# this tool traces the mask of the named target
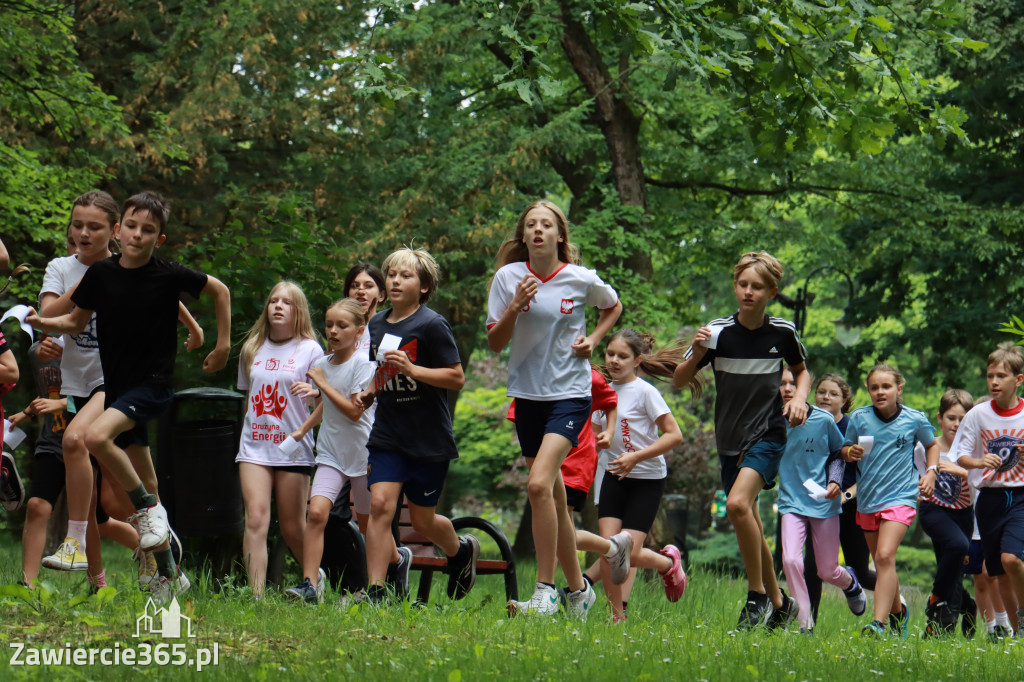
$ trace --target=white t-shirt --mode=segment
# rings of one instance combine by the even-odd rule
[[[659,436],[656,420],[664,414],[670,414],[670,410],[665,400],[656,388],[645,380],[639,378],[626,383],[611,383],[618,396],[617,422],[609,452],[613,460],[624,452],[635,452],[650,446],[658,440]],[[664,456],[660,455],[637,463],[627,477],[635,479],[661,479],[667,477],[667,464]]]
[[[369,324],[367,323],[364,328],[364,332],[359,341],[356,348],[356,354],[359,356],[364,358],[370,362],[371,335],[370,334]]]
[[[376,404],[364,412],[358,421],[353,421],[341,412],[327,396],[323,395],[323,418],[316,441],[316,464],[334,467],[351,478],[367,474],[367,442],[373,421],[373,414]],[[321,357],[314,362],[314,366],[322,368],[327,383],[347,398],[366,389],[372,381],[376,365],[357,351],[345,362],[336,366],[329,361],[333,355]]]
[[[104,382],[96,330],[96,316],[94,312],[83,331],[76,335],[64,334],[64,351],[61,359],[62,395],[85,397]],[[89,267],[79,261],[76,255],[52,259],[46,268],[39,299],[46,293],[62,295],[79,282]]]
[[[1018,398],[1017,406],[1009,410],[1001,410],[992,399],[977,403],[963,418],[947,457],[955,463],[962,456],[980,458],[989,453],[998,455],[1003,463],[996,469],[969,469],[969,480],[971,486],[981,488],[1016,488],[1024,486],[1024,459],[1015,446],[1024,443],[1024,401]]]
[[[571,346],[578,337],[586,335],[586,306],[595,306],[602,310],[614,307],[618,300],[616,292],[593,271],[571,264],[565,264],[545,280],[538,277],[539,283],[536,297],[517,317],[510,345],[508,397],[547,401],[591,397],[591,378],[589,360],[575,356]],[[514,298],[517,284],[528,273],[533,274],[527,262],[515,262],[500,268],[493,279],[489,294],[487,328],[498,322]]]
[[[284,344],[264,343],[255,354],[248,378],[244,367],[239,366],[238,385],[239,390],[248,390],[247,407],[240,443],[240,449],[235,462],[249,462],[266,466],[312,466],[314,462],[313,450],[314,440],[312,432],[308,433],[293,458],[280,449],[279,444],[301,426],[310,414],[310,401],[292,396],[290,389],[295,382],[308,382],[307,372],[316,360],[324,355],[319,343],[311,339],[294,339]]]

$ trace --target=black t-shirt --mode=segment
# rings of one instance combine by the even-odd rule
[[[371,449],[398,453],[411,458],[434,461],[450,460],[459,457],[453,436],[452,417],[448,403],[447,390],[414,380],[396,372],[389,364],[378,368],[375,383],[380,382],[374,422],[367,446]],[[369,323],[371,339],[370,358],[376,360],[378,348],[385,333],[402,338],[399,349],[407,352],[414,364],[430,368],[448,367],[461,361],[450,325],[443,316],[421,305],[412,315],[395,324],[386,321],[391,309],[376,314]]]
[[[153,258],[144,266],[132,269],[123,268],[119,263],[121,256],[117,254],[91,266],[82,278],[72,298],[76,306],[96,312],[97,335],[107,397],[118,397],[133,388],[144,385],[171,387],[177,347],[177,330],[179,295],[183,292],[197,298],[207,283],[207,275],[175,263]]]
[[[730,317],[712,321],[707,327],[722,327],[716,348],[708,350],[697,366],[702,367],[710,363],[714,371],[716,387],[715,426],[717,446],[720,455],[735,456],[761,441],[786,443],[787,427],[780,390],[783,363],[793,365],[805,362],[806,352],[792,323],[766,314],[762,326],[751,331],[738,322],[738,313]]]
[[[60,399],[62,379],[59,357],[42,362],[37,357],[36,352],[39,342],[35,342],[29,350],[29,357],[35,378],[38,397],[46,399]],[[47,413],[42,415],[43,419],[35,449],[35,455],[54,454],[62,458],[62,438],[69,419],[68,411],[64,410],[57,414]]]

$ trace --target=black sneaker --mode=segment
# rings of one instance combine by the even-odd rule
[[[741,611],[737,627],[738,630],[749,630],[767,623],[774,613],[774,609],[769,598],[764,594],[753,591],[749,591],[746,603]]]
[[[460,540],[460,549],[455,556],[448,559],[449,580],[447,590],[448,597],[455,600],[462,599],[470,591],[475,583],[476,573],[476,566],[480,551],[479,541],[472,535],[465,535]]]
[[[7,512],[15,512],[21,507],[25,499],[25,490],[18,472],[14,458],[10,453],[3,452],[0,468],[0,502]]]
[[[381,607],[386,605],[388,601],[389,591],[387,586],[376,584],[368,587],[365,596],[364,602],[375,607]]]
[[[767,622],[767,630],[772,631],[780,628],[786,630],[797,616],[799,607],[796,601],[790,597],[780,588],[782,599],[782,605],[774,610]]]
[[[409,597],[409,578],[413,555],[411,549],[403,546],[398,548],[399,560],[394,566],[393,577],[394,590],[397,600],[403,600]]]
[[[972,639],[975,637],[977,624],[977,603],[969,596],[965,592],[962,599],[960,609],[962,634],[968,639]]]
[[[924,638],[936,637],[942,634],[942,625],[939,619],[939,612],[940,604],[945,606],[945,602],[936,602],[928,602],[925,609],[926,623]],[[890,623],[892,623],[892,615],[890,615]]]

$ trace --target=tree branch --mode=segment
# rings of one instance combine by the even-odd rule
[[[696,180],[667,180],[648,177],[644,177],[648,185],[670,189],[708,189],[722,191],[730,195],[739,197],[756,196],[777,196],[789,193],[806,192],[819,194],[824,193],[841,193],[862,194],[884,196],[903,199],[915,200],[914,197],[890,191],[863,187],[845,187],[829,186],[799,183],[790,183],[771,188],[744,187],[712,181]]]

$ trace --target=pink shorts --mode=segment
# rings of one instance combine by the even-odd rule
[[[916,509],[907,505],[896,505],[877,512],[868,514],[857,512],[856,517],[856,522],[864,531],[873,532],[879,529],[881,521],[894,521],[909,527],[916,516]]]

